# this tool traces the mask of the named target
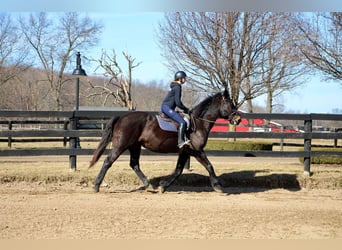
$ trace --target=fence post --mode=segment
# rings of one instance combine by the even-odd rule
[[[310,176],[311,172],[310,174],[311,155],[311,147],[312,129],[312,119],[310,114],[310,119],[304,121],[304,132],[306,135],[304,141],[304,153],[308,156],[304,156],[304,175]]]
[[[280,140],[280,151],[284,151],[284,139],[283,136]],[[285,132],[284,131],[284,127],[282,124],[281,129],[281,133]]]
[[[8,147],[11,148],[12,144],[12,138],[10,135],[8,138]],[[8,121],[8,130],[12,130],[12,121]]]
[[[68,124],[69,122],[68,121],[64,121],[63,125],[63,129],[66,130],[68,129]],[[63,137],[63,146],[66,147],[67,143],[67,137]]]
[[[77,157],[75,153],[71,155],[69,155],[70,170],[72,171],[76,171],[76,167]],[[70,118],[70,129],[72,130],[76,130],[77,128],[77,118],[75,117],[75,113],[72,114],[74,115]],[[74,149],[75,150],[77,146],[77,138],[75,137],[70,137],[70,149]]]
[[[334,138],[334,148],[337,148],[338,144],[338,139],[336,138]],[[336,127],[334,130],[334,133],[337,133],[338,131],[338,130]]]

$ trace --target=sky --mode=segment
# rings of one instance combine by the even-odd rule
[[[104,28],[100,42],[96,48],[92,49],[91,54],[85,56],[87,57],[98,58],[101,54],[101,50],[105,48],[107,52],[111,52],[114,49],[120,64],[126,70],[126,61],[121,52],[127,52],[134,58],[136,63],[141,62],[141,63],[133,72],[133,77],[142,81],[142,82],[157,81],[168,81],[172,77],[164,65],[164,60],[161,54],[162,50],[158,44],[157,37],[158,24],[163,18],[164,13],[160,12],[140,12],[124,13],[120,14],[116,13],[102,13],[90,12],[86,14],[93,20],[102,22]]]
[[[125,62],[121,53],[123,51],[128,51],[137,62],[143,63],[133,71],[133,76],[143,82],[156,81],[168,82],[172,78],[173,72],[169,72],[164,65],[164,59],[161,55],[162,49],[157,41],[156,34],[158,31],[158,23],[163,20],[164,12],[149,12],[125,13],[121,14],[113,13],[91,13],[87,14],[94,20],[101,20],[104,25],[104,30],[100,44],[93,52],[91,56],[95,57],[101,54],[101,48],[105,48],[109,51],[114,48],[118,56],[118,59],[122,58],[122,66]],[[332,113],[332,110],[337,108],[342,109],[342,85],[335,81],[327,82],[318,77],[312,77],[302,86],[282,96],[279,102],[283,104],[285,109],[293,112],[308,113]],[[263,96],[255,101],[258,105],[265,106],[265,99]]]
[[[209,1],[203,0],[174,0],[170,1],[150,0],[140,0],[112,1],[100,0],[95,1],[85,0],[81,1],[77,0],[71,1],[61,0],[55,1],[33,0],[14,0],[10,1],[1,1],[0,10],[8,12],[21,12],[44,11],[50,12],[69,11],[77,11],[88,14],[94,20],[99,21],[105,26],[97,47],[93,48],[85,54],[80,53],[87,58],[95,58],[101,55],[102,48],[108,51],[115,49],[119,61],[125,62],[121,53],[125,51],[142,64],[133,71],[134,77],[144,82],[155,81],[169,82],[174,72],[169,72],[164,65],[164,59],[161,55],[162,49],[158,44],[156,34],[158,30],[158,24],[163,18],[164,13],[170,11],[205,11],[210,10],[215,11],[230,10],[247,11],[254,10],[265,11],[342,11],[342,5],[333,0],[329,1],[311,0],[309,7],[306,0],[288,0],[284,5],[284,1],[266,0],[253,1],[245,0],[236,1],[230,0],[213,0]],[[284,95],[280,100],[284,105],[286,110],[303,113],[332,113],[332,110],[337,108],[342,109],[342,85],[336,82],[325,82],[319,76],[308,80],[306,84]],[[86,70],[88,75],[94,73],[94,66],[82,61],[82,65]],[[264,98],[258,98],[255,102],[264,107]]]

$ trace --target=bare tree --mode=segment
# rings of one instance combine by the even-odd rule
[[[304,76],[308,71],[307,67],[303,64],[303,59],[296,45],[301,38],[297,31],[293,15],[288,13],[265,13],[265,18],[263,22],[263,36],[267,43],[266,47],[262,52],[260,67],[260,80],[263,85],[264,91],[266,95],[266,113],[272,113],[274,104],[274,99],[286,91],[290,91],[304,83],[306,79]]]
[[[189,73],[196,88],[207,91],[229,88],[233,103],[238,107],[247,100],[250,104],[248,109],[252,113],[252,104],[250,100],[266,93],[273,95],[275,90],[267,92],[267,84],[273,88],[289,90],[289,83],[294,82],[296,71],[292,69],[297,67],[299,63],[288,63],[299,58],[289,56],[289,48],[288,39],[281,38],[289,31],[285,22],[287,14],[257,13],[237,13],[233,12],[225,13],[187,13],[171,13],[165,15],[165,21],[159,25],[159,41],[164,50],[163,55],[168,61],[168,66],[173,70],[181,68]]]
[[[21,73],[28,69],[31,65],[27,61],[28,51],[24,44],[20,38],[20,33],[14,23],[10,15],[0,15],[0,86],[13,79]]]
[[[63,110],[63,85],[71,80],[69,75],[64,74],[72,55],[77,50],[87,49],[95,45],[98,41],[98,35],[100,34],[102,27],[100,24],[94,22],[87,16],[82,17],[79,13],[73,12],[64,13],[59,16],[50,18],[47,13],[42,12],[35,14],[31,14],[29,18],[21,18],[20,21],[22,31],[25,37],[31,46],[34,52],[38,57],[38,61],[45,71],[45,76],[50,86],[50,90],[55,103],[55,109],[59,110]]]
[[[342,12],[333,12],[331,13],[317,13],[313,16],[308,15],[299,17],[297,25],[302,32],[305,42],[300,45],[301,51],[307,60],[308,65],[316,69],[320,72],[324,74],[327,80],[337,80],[342,84]]]
[[[98,66],[95,71],[102,70],[101,74],[105,77],[104,81],[102,85],[95,84],[90,81],[90,89],[94,90],[93,93],[89,94],[87,98],[103,96],[103,106],[112,98],[113,104],[116,104],[122,107],[126,107],[131,110],[135,110],[136,106],[132,99],[132,74],[133,70],[141,64],[141,62],[136,63],[134,58],[126,52],[122,53],[127,63],[127,72],[125,72],[119,64],[117,60],[117,56],[114,50],[109,55],[104,49],[100,58],[98,59],[93,59],[93,61],[97,62]]]
[[[160,107],[163,100],[167,92],[168,87],[167,83],[163,82],[149,81],[151,82],[142,82],[138,80],[133,82],[134,83],[132,87],[132,94],[134,101],[136,104],[136,110],[141,110],[156,111],[160,110]]]
[[[233,66],[232,63],[233,58],[230,53],[234,48],[232,47],[233,37],[232,37],[234,26],[239,15],[238,13],[231,13],[227,14],[219,13],[170,13],[165,15],[164,23],[161,23],[159,27],[159,41],[163,49],[163,55],[168,61],[168,66],[173,71],[181,69],[188,72],[195,87],[205,91],[216,91],[224,87],[230,87],[232,93],[236,93],[239,88],[235,82],[230,82],[230,86],[228,86],[229,82],[234,77],[229,73]]]

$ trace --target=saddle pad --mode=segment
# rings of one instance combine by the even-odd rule
[[[160,128],[165,131],[173,132],[177,132],[177,128],[174,123],[174,122],[170,120],[166,120],[162,118],[158,115],[156,115],[157,120]],[[187,128],[189,128],[189,124],[190,124],[189,120],[185,117],[183,117],[187,124]]]

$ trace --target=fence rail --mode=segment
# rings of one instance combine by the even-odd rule
[[[47,140],[62,140],[66,146],[66,141],[70,142],[69,148],[47,149],[0,149],[0,156],[28,156],[51,155],[68,155],[70,160],[70,169],[76,169],[76,159],[77,155],[91,155],[94,149],[84,149],[78,148],[77,138],[84,137],[90,137],[99,138],[102,134],[102,126],[98,124],[105,124],[108,119],[114,116],[120,116],[128,112],[126,111],[74,111],[69,112],[47,111],[0,111],[0,125],[9,127],[0,129],[0,139],[3,140],[13,141],[13,138],[30,138],[25,140],[30,141],[36,141],[32,138],[45,138]],[[251,119],[282,120],[303,120],[304,128],[304,133],[264,132],[226,132],[228,133],[217,132],[208,134],[210,138],[244,138],[303,139],[303,151],[207,151],[207,155],[232,156],[280,157],[304,157],[304,173],[310,174],[310,167],[311,157],[319,156],[342,157],[342,152],[332,151],[327,150],[323,151],[311,151],[311,145],[312,139],[332,139],[336,141],[342,138],[342,133],[336,132],[312,132],[312,120],[325,120],[342,121],[342,115],[326,114],[270,114],[260,113],[250,114],[244,113],[242,118]],[[26,124],[64,125],[60,128],[35,130],[31,129],[13,129],[14,124]],[[155,154],[144,149],[142,154]],[[158,112],[148,112],[155,115]]]

